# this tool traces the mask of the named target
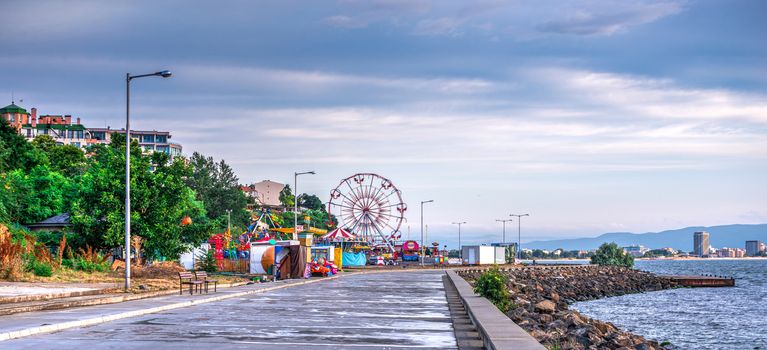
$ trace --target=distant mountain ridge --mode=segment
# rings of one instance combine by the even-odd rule
[[[559,248],[567,250],[585,250],[594,249],[606,242],[616,242],[620,247],[639,244],[652,249],[657,248],[670,247],[688,252],[693,250],[693,233],[697,231],[706,231],[710,233],[710,246],[720,248],[724,247],[737,248],[745,248],[745,240],[759,240],[767,242],[767,224],[734,224],[708,227],[697,226],[659,232],[637,233],[622,232],[606,233],[596,237],[557,240],[537,241],[522,244],[522,248],[553,250]]]

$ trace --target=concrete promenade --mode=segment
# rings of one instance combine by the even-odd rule
[[[206,349],[216,348],[237,349],[303,349],[307,348],[330,349],[350,348],[357,349],[394,349],[409,348],[432,349],[456,349],[456,341],[442,281],[443,271],[420,271],[353,274],[339,278],[258,293],[253,292],[270,284],[231,288],[215,294],[188,297],[172,296],[107,305],[56,311],[18,314],[0,318],[0,334],[15,330],[100,317],[104,315],[135,312],[149,308],[212,297],[229,297],[223,300],[176,308],[149,314],[130,316],[85,327],[75,327],[51,333],[32,335],[0,342],[0,348],[27,349]]]

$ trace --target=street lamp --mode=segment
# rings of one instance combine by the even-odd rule
[[[130,287],[130,237],[131,233],[130,226],[131,222],[130,205],[130,146],[131,142],[130,133],[130,83],[132,79],[154,76],[159,76],[165,78],[171,77],[172,73],[167,70],[157,72],[148,74],[136,75],[126,74],[126,128],[125,135],[126,161],[125,165],[126,169],[125,186],[125,243],[125,291],[128,291]]]
[[[420,254],[419,254],[421,262],[421,266],[425,265],[424,264],[424,240],[423,219],[423,207],[425,203],[431,203],[435,201],[433,200],[428,200],[426,201],[422,201],[420,202],[421,208],[421,216],[420,221],[421,219],[421,239]]]
[[[495,220],[498,222],[502,222],[503,224],[503,238],[502,243],[505,243],[505,226],[506,222],[510,222],[514,220],[511,219],[499,219]]]
[[[458,225],[458,238],[459,258],[463,259],[462,258],[462,254],[461,239],[461,226],[462,224],[466,224],[466,222],[454,222],[451,224],[455,224]]]
[[[313,175],[316,173],[313,171],[309,171],[307,172],[295,172],[294,175],[294,189],[295,193],[294,198],[294,229],[293,240],[296,240],[298,231],[297,230],[298,204],[298,200],[297,177],[300,175],[310,174]]]
[[[528,214],[510,214],[510,216],[519,218],[518,219],[518,239],[517,252],[517,256],[521,261],[521,217],[526,216],[531,216]]]

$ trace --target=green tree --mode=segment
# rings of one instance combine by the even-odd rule
[[[249,215],[246,209],[247,198],[240,188],[239,180],[229,165],[222,160],[216,163],[212,157],[206,157],[195,151],[189,160],[192,171],[186,182],[188,186],[196,192],[198,200],[203,202],[209,218],[218,222],[220,227],[226,226],[227,210],[231,210],[231,218],[233,226],[244,226],[248,224]]]
[[[45,165],[35,166],[29,173],[18,169],[0,175],[0,214],[0,218],[8,222],[23,223],[32,223],[40,221],[51,216],[58,215],[64,211],[66,199],[65,193],[71,190],[70,180],[58,173],[53,172]]]
[[[15,129],[11,127],[4,118],[0,118],[0,172],[4,172],[17,169],[28,171],[38,165],[43,165],[47,164],[47,158],[45,154],[34,147],[23,137],[17,133]]]
[[[285,185],[285,186],[281,191],[279,194],[279,200],[283,206],[287,207],[288,208],[294,207],[295,202],[295,198],[289,185]]]
[[[83,172],[85,164],[85,157],[84,153],[80,148],[73,145],[59,145],[50,135],[39,135],[31,142],[37,149],[46,154],[51,169],[69,177],[78,175]]]
[[[282,227],[289,228],[295,227],[294,226],[294,220],[295,214],[291,211],[287,211],[282,213],[280,217],[282,223]]]
[[[626,253],[615,243],[603,243],[591,258],[591,263],[604,266],[621,266],[629,268],[632,268],[634,263],[634,257],[631,255]]]
[[[315,195],[310,195],[305,193],[299,196],[299,206],[305,208],[312,210],[320,211],[320,210],[324,211],[325,207],[321,199]]]
[[[141,153],[135,140],[131,145],[131,230],[133,234],[143,238],[145,251],[150,257],[176,259],[183,252],[205,240],[211,232],[211,221],[207,218],[203,203],[196,199],[196,193],[186,185],[185,180],[192,172],[181,158],[169,163],[168,158],[155,154],[151,158]],[[94,154],[88,161],[87,171],[80,177],[78,184],[80,190],[72,208],[72,223],[79,234],[77,243],[102,248],[121,246],[124,238],[124,160],[124,137],[114,134],[111,145],[97,145],[92,150]],[[194,223],[185,227],[180,224],[184,216],[190,216]]]

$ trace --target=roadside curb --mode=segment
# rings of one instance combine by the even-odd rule
[[[145,309],[122,312],[114,314],[104,315],[79,320],[28,328],[9,332],[0,333],[0,341],[15,339],[33,335],[52,332],[77,327],[83,327],[112,321],[120,319],[139,316],[185,307],[224,300],[252,294],[256,294],[289,287],[308,284],[335,279],[341,277],[339,275],[313,280],[311,279],[293,283],[289,283],[229,294],[181,302]]]
[[[474,293],[473,289],[470,284],[453,270],[446,271],[449,281],[454,285],[470,319],[477,329],[486,349],[497,350],[507,349],[522,350],[545,350],[546,348],[505,315],[494,305],[489,300]]]
[[[57,293],[41,294],[18,296],[0,297],[0,304],[8,304],[25,302],[42,301],[75,297],[97,295],[103,295],[110,294],[106,291],[110,288],[105,288],[101,289],[96,289],[80,291],[67,292]]]
[[[44,302],[48,302],[48,304],[29,305],[25,306],[3,308],[2,305],[10,305],[14,303],[0,304],[0,316],[6,316],[20,313],[42,311],[59,310],[80,307],[114,304],[124,302],[144,299],[172,295],[178,292],[174,289],[144,293],[134,294],[122,293],[97,293],[78,295],[73,295],[66,297],[59,297],[51,299],[42,299],[27,301],[25,302],[33,302],[37,301]],[[247,282],[237,282],[218,285],[220,288],[228,288],[241,286],[247,284]],[[100,295],[103,297],[83,300],[67,300],[67,298],[86,296],[91,296]]]

